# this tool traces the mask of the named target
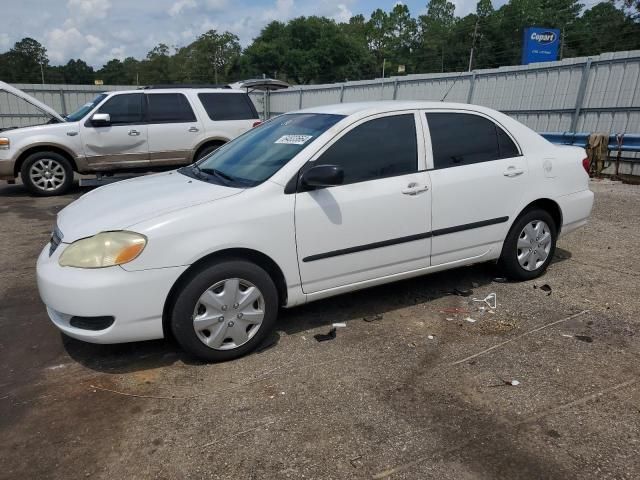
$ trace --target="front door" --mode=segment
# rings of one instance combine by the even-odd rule
[[[338,165],[345,171],[344,185],[296,193],[295,220],[298,260],[303,292],[312,293],[422,268],[429,267],[430,243],[430,182],[424,161],[424,143],[418,115],[413,112],[402,112],[373,117],[358,122],[322,151],[307,165]]]
[[[426,112],[433,155],[433,167],[431,171],[433,212],[432,217],[432,254],[431,261],[434,266],[451,262],[496,255],[521,202],[527,188],[528,176],[527,162],[514,141],[502,127],[486,116],[474,113],[450,111],[432,112]]]
[[[94,125],[90,117],[81,125],[80,132],[88,165],[93,169],[107,169],[143,167],[148,165],[148,143],[147,128],[144,117],[144,93],[135,93],[131,94],[117,94],[107,99],[94,113],[105,113],[110,115],[110,125]]]

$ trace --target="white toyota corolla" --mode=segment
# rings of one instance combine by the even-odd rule
[[[280,307],[289,307],[375,285],[478,262],[498,261],[511,278],[529,280],[542,274],[552,259],[557,237],[587,223],[594,197],[588,186],[584,149],[553,145],[512,118],[487,108],[463,104],[414,102],[378,102],[317,107],[279,116],[235,139],[196,164],[173,171],[116,183],[89,192],[60,212],[50,243],[42,250],[37,265],[38,288],[51,320],[67,335],[90,342],[111,343],[158,339],[172,334],[184,349],[208,362],[236,358],[254,349],[273,328]]]

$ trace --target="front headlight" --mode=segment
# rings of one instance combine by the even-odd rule
[[[133,232],[123,231],[116,231],[112,232],[103,232],[91,237],[75,241],[64,250],[59,259],[59,265],[81,268],[101,268],[125,264],[135,259],[145,248],[147,240],[145,236]]]
[[[10,147],[10,141],[8,138],[4,137],[0,137],[0,149],[3,149],[8,150]]]

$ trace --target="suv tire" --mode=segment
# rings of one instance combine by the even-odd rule
[[[63,156],[55,152],[45,151],[41,151],[29,155],[22,164],[20,172],[22,181],[25,186],[32,194],[40,196],[50,196],[61,195],[67,192],[73,183],[73,169],[69,161]]]
[[[196,153],[196,155],[194,158],[194,162],[195,162],[203,158],[213,152],[219,148],[224,144],[222,143],[214,143],[216,144],[211,144],[204,147]]]
[[[547,211],[540,209],[533,209],[523,213],[514,223],[504,243],[499,263],[507,276],[515,280],[531,280],[544,274],[554,255],[557,237],[557,227],[552,217]]]
[[[279,308],[278,292],[274,283],[268,273],[256,264],[240,259],[220,261],[197,271],[186,280],[179,291],[170,315],[171,328],[174,338],[185,351],[206,362],[220,362],[234,359],[253,351],[269,335],[275,323]]]

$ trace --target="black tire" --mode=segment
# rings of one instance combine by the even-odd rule
[[[279,310],[279,297],[275,284],[267,272],[255,264],[241,259],[232,259],[214,263],[193,273],[182,285],[171,312],[171,327],[174,338],[183,349],[190,354],[206,362],[219,362],[231,360],[242,356],[254,350],[270,333],[274,326]],[[199,302],[200,297],[210,288],[219,282],[234,278],[238,278],[249,282],[258,288],[264,300],[264,317],[257,332],[246,343],[228,350],[215,349],[206,345],[198,336],[194,327],[193,319],[194,311]],[[225,315],[225,325],[235,314],[229,305],[229,310]]]
[[[224,144],[222,143],[214,143],[216,144],[211,144],[204,147],[196,153],[196,154],[194,158],[194,162],[199,160],[203,158],[211,153],[216,150]]]
[[[534,279],[544,274],[554,255],[556,246],[557,234],[557,227],[552,217],[547,211],[540,209],[531,209],[521,214],[512,226],[504,243],[499,265],[507,276],[512,279],[523,281]],[[551,236],[551,243],[549,252],[543,263],[533,270],[528,270],[523,267],[518,260],[518,241],[526,225],[538,221],[542,221],[546,223],[549,228],[549,232]],[[539,248],[535,243],[531,248]]]
[[[41,151],[29,155],[22,164],[20,172],[22,181],[25,186],[32,194],[40,196],[52,196],[61,195],[67,192],[72,185],[74,172],[71,163],[63,156],[57,153],[48,151]],[[55,175],[50,179],[36,176],[36,170],[42,174],[44,168],[44,173]],[[38,178],[42,178],[42,183],[36,183]]]

